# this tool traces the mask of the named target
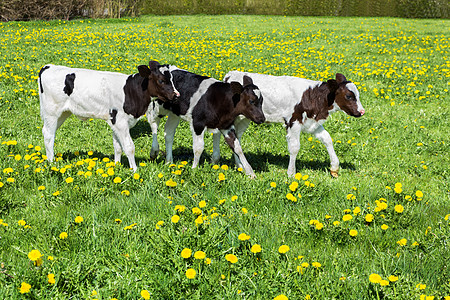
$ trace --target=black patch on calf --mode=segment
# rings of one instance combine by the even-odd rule
[[[111,110],[110,111],[111,123],[114,125],[116,122],[116,116],[118,111],[116,110],[118,109],[113,109]]]
[[[64,85],[63,91],[69,96],[72,94],[74,87],[75,74],[73,73],[71,74],[67,74],[64,82],[65,86]]]
[[[198,75],[187,71],[181,70],[175,70],[171,72],[172,74],[172,78],[175,88],[179,91],[180,95],[175,101],[165,101],[167,102],[158,101],[159,104],[162,104],[165,109],[169,110],[178,116],[186,114],[189,108],[190,104],[190,100],[193,95],[198,89],[202,81],[211,78],[204,76]]]
[[[145,77],[141,84],[142,90],[142,91],[146,91],[148,88],[148,86],[149,80],[147,76],[146,79]]]
[[[232,99],[233,95],[230,84],[222,82],[215,82],[209,86],[206,92],[202,96],[192,111],[192,124],[195,132],[198,136],[203,131],[206,126],[208,128],[227,129],[231,127],[237,115],[233,115],[232,111],[234,110],[235,106]]]
[[[41,68],[39,72],[39,79],[40,89],[41,93],[45,92],[43,90],[42,82],[40,81],[42,80],[41,77],[42,74],[45,70],[50,68],[50,66],[45,66]]]
[[[335,86],[330,88],[330,84],[331,83],[327,82],[306,90],[302,96],[301,102],[297,104],[294,108],[294,112],[292,116],[287,125],[291,127],[293,123],[297,120],[301,123],[303,122],[303,113],[306,112],[307,118],[314,118],[316,121],[328,119],[327,118],[329,114],[328,108],[334,102]]]
[[[147,84],[144,86],[148,86],[148,82],[148,78],[143,78],[138,74],[128,76],[125,84],[123,88],[125,96],[123,107],[125,113],[132,115],[134,118],[138,118],[145,114],[147,110],[150,103],[151,99],[147,92],[143,88],[145,79],[147,80]]]

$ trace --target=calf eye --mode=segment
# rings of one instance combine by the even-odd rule
[[[347,100],[352,100],[353,99],[352,95],[347,95],[345,96]]]

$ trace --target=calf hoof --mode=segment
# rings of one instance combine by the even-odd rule
[[[338,178],[338,170],[335,171],[331,170],[330,169],[330,173],[332,177],[337,178]]]
[[[153,161],[159,156],[157,155],[161,155],[165,156],[165,153],[161,150],[157,150],[159,151],[151,152],[150,155],[150,160]]]

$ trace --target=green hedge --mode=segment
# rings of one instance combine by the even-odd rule
[[[193,14],[243,14],[276,15],[323,16],[366,16],[375,17],[382,16],[416,18],[449,18],[450,12],[450,5],[448,0],[325,0],[318,1],[314,0],[223,0],[219,1],[213,0],[141,0],[28,0],[24,7],[22,0],[0,0],[0,20],[5,21],[42,19],[68,19],[82,17],[109,17],[116,18],[124,16],[133,16],[139,13],[146,14],[166,15]]]
[[[345,0],[323,0],[319,1],[313,0],[223,0],[219,1],[213,0],[144,0],[143,7],[141,12],[145,14],[170,15],[175,14],[246,14],[279,15],[320,16],[369,16],[373,17],[382,16],[414,18],[449,18],[450,5],[447,0]]]

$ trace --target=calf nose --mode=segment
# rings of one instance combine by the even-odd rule
[[[361,116],[365,114],[365,110],[363,109],[360,111],[361,115]]]

